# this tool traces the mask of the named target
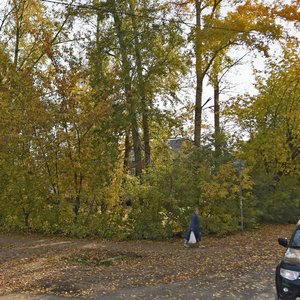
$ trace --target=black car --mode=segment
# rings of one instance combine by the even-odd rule
[[[300,224],[298,223],[296,228],[291,237],[290,241],[286,238],[279,238],[278,240],[279,244],[287,248],[283,259],[278,265],[276,269],[276,284],[277,300],[300,300]]]

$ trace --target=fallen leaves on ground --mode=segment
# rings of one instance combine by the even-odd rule
[[[271,269],[275,268],[285,249],[278,245],[277,238],[283,236],[289,237],[294,227],[293,225],[285,226],[268,225],[256,230],[247,231],[243,235],[237,234],[221,238],[215,237],[204,237],[199,247],[185,249],[183,245],[183,240],[165,241],[125,241],[121,242],[101,240],[82,240],[33,236],[0,236],[0,295],[12,293],[28,292],[36,294],[54,294],[68,296],[81,296],[90,295],[96,292],[105,294],[117,290],[140,286],[147,286],[177,282],[198,278],[201,280],[210,276],[217,276],[220,280],[231,277],[235,280],[240,280],[239,289],[243,288],[243,281],[247,283],[247,288],[256,287],[260,280],[250,277],[253,271],[260,272],[262,276]]]

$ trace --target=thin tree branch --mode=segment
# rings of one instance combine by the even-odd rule
[[[53,45],[56,40],[66,24],[71,14],[70,13],[69,11],[65,19],[61,25],[57,32],[51,41],[50,44]],[[38,58],[34,63],[32,66],[32,68],[34,68],[46,53],[45,51],[43,52],[42,52],[40,56]],[[72,0],[72,2],[67,6],[70,7],[73,5],[74,0]]]

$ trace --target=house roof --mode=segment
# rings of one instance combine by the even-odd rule
[[[179,137],[177,138],[172,138],[167,141],[167,145],[174,151],[177,151],[182,149],[183,145],[184,142],[189,141],[191,141],[187,138],[183,137]]]

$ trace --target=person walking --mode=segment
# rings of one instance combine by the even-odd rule
[[[184,246],[187,247],[191,246],[189,244],[192,232],[194,234],[195,238],[195,243],[197,243],[202,240],[201,239],[200,224],[199,212],[198,208],[195,208],[191,218],[189,229],[186,234],[184,242]]]

